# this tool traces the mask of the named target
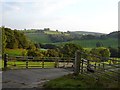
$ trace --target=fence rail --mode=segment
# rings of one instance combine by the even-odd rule
[[[12,68],[17,68],[17,67],[21,68],[19,67],[24,68],[54,68],[65,67],[63,68],[69,67],[73,67],[73,64],[74,58],[66,57],[40,57],[26,56],[12,56],[5,54],[4,59],[4,68],[9,68],[7,67]]]
[[[76,72],[74,73],[78,75],[79,73],[83,74],[87,73],[89,75],[90,73],[94,76],[98,78],[99,75],[104,74],[105,77],[109,79],[114,79],[112,80],[118,81],[118,77],[120,76],[119,70],[120,72],[120,60],[116,60],[111,58],[101,57],[96,55],[88,54],[87,54],[83,52],[77,51],[76,54],[78,55],[75,55],[80,57],[81,58],[76,58],[76,61],[78,61],[79,59],[80,63],[80,68],[79,66],[80,70],[78,69],[77,68],[78,72],[78,73]],[[95,60],[95,59],[93,60],[89,60],[86,56],[86,58],[84,57],[85,55],[90,56],[92,56],[96,58],[97,59],[97,58],[100,60]],[[117,76],[114,76],[115,75]]]
[[[104,74],[105,73],[107,79],[107,76],[109,76],[109,78],[113,78],[113,76],[108,73],[105,72],[109,72],[112,73],[117,74],[119,75],[120,73],[117,71],[120,70],[120,60],[116,60],[111,58],[102,57],[95,55],[89,54],[83,53],[85,52],[76,51],[75,56],[75,58],[65,57],[41,57],[43,58],[39,57],[25,56],[9,56],[6,54],[5,53],[4,60],[4,68],[11,67],[11,66],[13,67],[17,67],[32,68],[36,67],[39,68],[57,68],[64,67],[62,68],[71,67],[74,69],[74,74],[77,75],[80,73],[81,74],[85,74],[87,72],[92,73],[96,76],[100,74]],[[85,55],[90,56],[92,56],[96,58],[96,60],[94,59],[95,60],[90,60],[86,57],[84,57]],[[115,77],[114,79],[116,80]]]

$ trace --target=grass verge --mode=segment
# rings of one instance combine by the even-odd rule
[[[108,79],[104,77],[106,76],[102,75],[101,75],[96,78],[92,75],[94,74],[90,74],[89,76],[84,74],[80,74],[77,76],[72,75],[74,74],[70,74],[65,76],[49,81],[43,85],[45,88],[92,88],[98,90],[98,88],[119,88],[118,83],[118,81],[114,81],[114,79]],[[117,75],[116,77],[118,77]]]

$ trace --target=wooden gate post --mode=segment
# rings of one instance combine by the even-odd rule
[[[81,54],[79,50],[78,49],[75,53],[75,60],[74,73],[76,75],[78,75],[80,71],[80,66],[81,58]]]
[[[83,71],[83,62],[85,61],[81,60],[81,65],[80,63],[81,67],[80,70],[81,68],[81,72],[80,72],[82,75]]]
[[[29,55],[26,59],[26,68],[28,68],[28,65]]]
[[[44,62],[45,58],[43,58],[42,61],[42,68],[44,68]]]
[[[57,58],[56,56],[55,61],[54,67],[57,68],[59,67],[58,56]]]
[[[26,61],[26,68],[28,68],[28,58]]]
[[[94,68],[96,71],[96,60],[95,62]]]
[[[103,72],[105,70],[104,65],[104,61],[103,64]]]
[[[8,68],[7,67],[8,55],[9,54],[4,54],[4,69]]]

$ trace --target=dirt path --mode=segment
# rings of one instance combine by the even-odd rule
[[[3,88],[29,88],[42,87],[43,83],[52,79],[54,79],[60,77],[64,75],[66,75],[73,72],[73,71],[68,70],[59,68],[55,68],[51,69],[30,69],[18,70],[14,70],[4,71],[2,74],[2,78]]]

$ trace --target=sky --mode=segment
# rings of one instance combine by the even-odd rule
[[[9,27],[13,29],[40,29],[49,28],[53,30],[66,31],[88,31],[105,33],[109,33],[113,31],[117,31],[118,29],[118,4],[119,0],[0,0],[0,25],[3,26]]]

